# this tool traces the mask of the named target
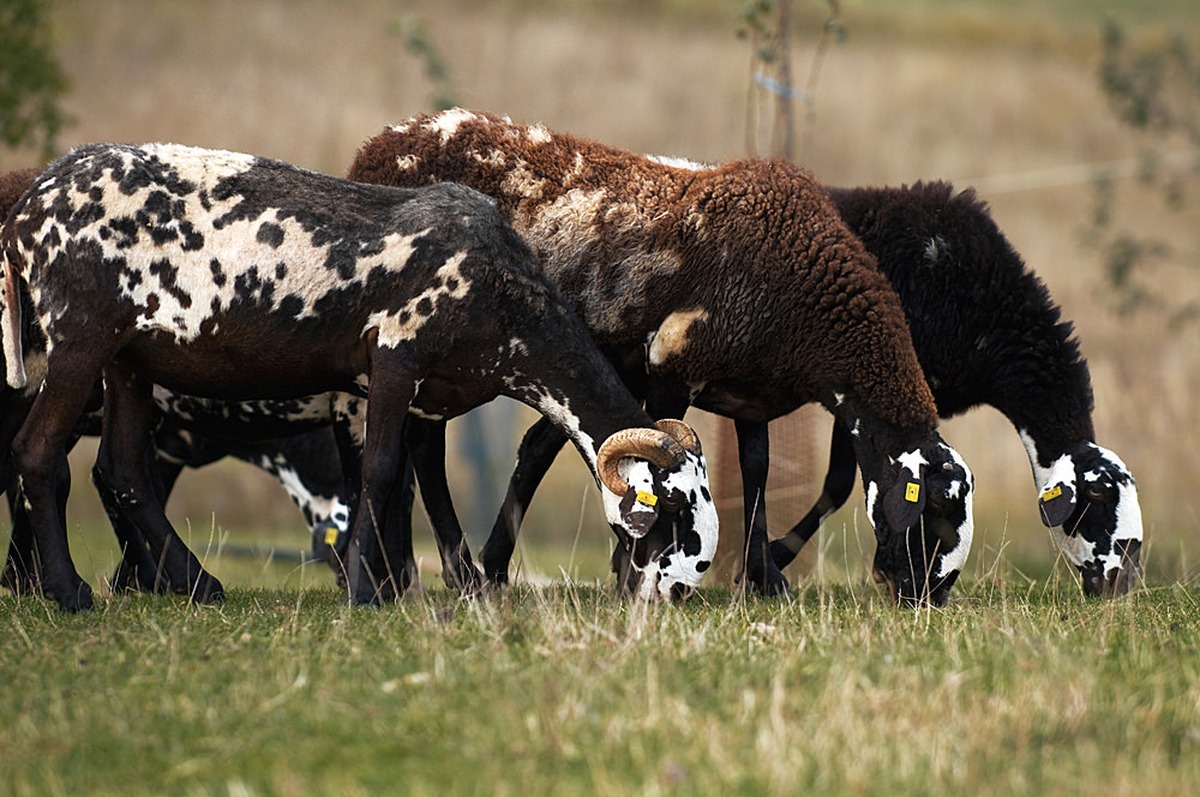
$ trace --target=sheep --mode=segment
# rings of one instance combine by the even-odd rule
[[[254,466],[276,478],[304,518],[313,540],[313,557],[324,561],[330,535],[342,535],[348,525],[349,507],[341,500],[345,493],[339,456],[330,427],[265,439],[234,439],[230,437],[208,437],[189,430],[170,417],[165,417],[154,433],[155,461],[163,489],[161,500],[164,504],[183,468],[200,468],[226,457],[233,457]],[[127,524],[122,514],[113,516],[113,525],[126,524],[117,531],[123,556],[110,580],[113,590],[166,591],[171,589],[137,530]],[[30,524],[14,485],[9,485],[8,498],[13,527],[7,560],[0,574],[0,584],[18,593],[34,591],[38,585]]]
[[[831,189],[831,195],[842,216],[876,258],[900,296],[920,362],[943,419],[984,403],[995,407],[1011,421],[1028,453],[1038,494],[1039,515],[1081,576],[1082,588],[1088,596],[1125,594],[1137,576],[1143,532],[1137,490],[1131,471],[1115,453],[1096,444],[1092,418],[1093,398],[1088,368],[1072,330],[1041,280],[1030,271],[971,189],[957,193],[946,181],[896,188]],[[770,546],[777,565],[784,567],[817,530],[823,518],[845,502],[852,484],[855,456],[843,426],[834,430],[829,470],[820,499],[803,520]]]
[[[314,550],[319,557],[328,550],[324,542],[331,528],[340,533],[348,524],[348,507],[341,502],[347,486],[331,474],[340,472],[340,460],[328,429],[307,430],[323,421],[283,402],[262,402],[251,417],[246,407],[180,396],[159,388],[154,397],[161,416],[154,435],[158,476],[163,481],[163,503],[183,467],[197,468],[231,455],[255,465],[276,477],[305,517],[314,539]],[[9,456],[0,461],[0,484],[5,486],[13,526],[8,553],[0,578],[0,584],[20,593],[37,589],[37,575],[32,533],[10,466]],[[122,550],[122,561],[111,580],[114,589],[169,589],[139,534],[114,507],[109,507]],[[43,166],[0,174],[0,223],[37,177]],[[28,409],[29,398],[5,386],[0,392],[4,415],[0,420],[6,452]],[[76,436],[100,434],[99,411],[88,414],[73,432]],[[41,338],[30,343],[36,357],[45,352]],[[263,439],[263,428],[269,426],[281,436]]]
[[[68,439],[101,375],[104,380],[102,435],[94,476],[145,536],[173,584],[187,584],[196,600],[220,600],[224,590],[174,534],[156,498],[147,456],[154,383],[179,393],[232,400],[287,399],[339,390],[367,397],[361,483],[346,565],[348,598],[357,603],[376,603],[392,577],[383,569],[391,490],[407,456],[400,437],[410,410],[445,419],[503,393],[540,410],[575,443],[598,479],[608,520],[618,534],[636,538],[657,524],[677,525],[691,552],[648,587],[660,594],[678,594],[697,584],[715,550],[716,519],[702,453],[688,436],[658,429],[591,342],[586,328],[542,274],[528,249],[486,196],[453,183],[414,190],[361,185],[249,155],[166,144],[80,146],[45,169],[13,208],[2,231],[4,298],[0,313],[8,386],[41,385],[12,447],[41,560],[43,592],[67,611],[91,607],[91,591],[71,562],[57,495]],[[47,352],[39,373],[27,374],[21,337],[34,322],[46,333]],[[671,500],[655,501],[658,490],[668,491]]]
[[[868,513],[878,540],[874,570],[897,601],[944,603],[968,553],[972,534],[970,471],[959,455],[940,439],[931,392],[923,379],[897,297],[810,173],[784,161],[749,159],[710,168],[640,156],[588,140],[484,113],[455,109],[435,115],[419,115],[385,129],[360,147],[347,177],[364,182],[408,187],[455,180],[491,195],[538,256],[542,266],[586,322],[591,334],[653,416],[682,413],[689,404],[733,418],[739,434],[747,531],[744,579],[769,595],[791,592],[768,551],[762,496],[766,475],[766,421],[818,400],[854,431],[855,451],[862,466]],[[481,556],[488,578],[503,584],[521,514],[563,439],[543,421],[526,433],[504,507]]]

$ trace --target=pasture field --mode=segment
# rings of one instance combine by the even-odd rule
[[[604,586],[574,580],[543,588],[520,586],[484,602],[462,602],[440,586],[380,610],[347,608],[332,586],[234,588],[223,608],[194,608],[178,597],[110,597],[88,616],[66,616],[38,598],[0,597],[4,642],[0,649],[0,792],[7,795],[636,794],[1192,795],[1200,788],[1200,592],[1183,584],[1147,589],[1119,601],[1086,601],[1070,581],[1027,582],[1001,569],[969,580],[948,610],[896,611],[865,583],[808,584],[793,603],[764,602],[710,587],[683,607],[618,601]]]
[[[594,483],[572,450],[564,453],[527,517],[513,589],[481,602],[459,601],[441,585],[427,528],[417,532],[426,591],[376,611],[347,608],[323,566],[233,552],[238,545],[296,551],[307,543],[298,515],[270,478],[228,461],[183,477],[168,509],[177,526],[230,592],[224,607],[190,607],[182,597],[99,594],[95,612],[67,617],[38,598],[0,593],[0,795],[600,794],[1189,795],[1200,793],[1200,445],[1200,329],[1171,327],[1160,312],[1117,317],[1083,233],[1094,205],[1090,183],[1057,170],[1130,160],[1143,142],[1115,122],[1096,86],[1101,21],[1111,14],[1140,42],[1178,33],[1200,43],[1200,0],[916,0],[904,3],[842,2],[850,37],[825,55],[803,161],[830,184],[893,184],[941,178],[978,188],[998,223],[1076,325],[1093,374],[1098,441],[1120,453],[1137,476],[1146,525],[1146,582],[1120,601],[1086,601],[1036,516],[1028,460],[1009,423],[989,409],[947,422],[942,433],[969,461],[978,480],[974,551],[948,608],[896,611],[867,581],[874,544],[858,490],[793,570],[794,602],[764,602],[730,590],[727,568],[685,606],[636,605],[613,598],[606,577],[608,535]],[[167,141],[252,152],[340,175],[359,144],[386,124],[427,109],[436,87],[396,29],[422,30],[449,66],[450,88],[459,103],[644,151],[715,161],[745,156],[753,143],[747,111],[748,45],[734,35],[741,0],[254,0],[52,0],[57,47],[72,84],[62,147],[93,141]],[[462,462],[460,421],[452,422],[450,481],[476,550],[500,500],[516,442],[533,416],[522,407],[486,416],[495,444],[489,479],[476,478]],[[772,432],[771,530],[779,534],[817,495],[828,435],[828,416],[808,407],[794,446]],[[95,443],[78,447],[68,518],[80,573],[99,588],[116,553],[88,475]],[[1158,194],[1133,180],[1119,181],[1118,218],[1197,262],[1200,200],[1169,211]],[[740,485],[729,474],[720,425],[695,411],[727,529],[740,530]],[[827,3],[795,0],[800,27],[793,55],[799,82],[805,81]],[[1194,269],[1163,265],[1152,276],[1169,297],[1200,294]],[[36,153],[0,151],[0,170],[35,164]]]

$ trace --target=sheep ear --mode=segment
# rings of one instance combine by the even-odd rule
[[[659,514],[659,502],[657,496],[630,486],[620,502],[619,509],[624,526],[631,536],[638,539],[646,535],[656,522]]]
[[[1060,527],[1070,518],[1076,507],[1075,491],[1071,486],[1061,482],[1048,486],[1039,497],[1039,513],[1043,523],[1048,527]]]
[[[884,500],[884,511],[889,524],[897,531],[904,531],[917,524],[926,502],[926,484],[923,478],[910,478],[905,471],[905,477],[899,480],[887,493]]]

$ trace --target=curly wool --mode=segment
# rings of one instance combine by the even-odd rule
[[[639,347],[675,312],[704,311],[659,363],[688,384],[714,386],[739,397],[758,417],[776,417],[812,400],[832,403],[834,393],[852,396],[860,408],[897,430],[930,430],[936,426],[935,406],[914,352],[898,297],[871,257],[841,219],[824,189],[808,171],[779,160],[741,160],[710,168],[673,165],[587,140],[486,114],[459,110],[417,117],[383,131],[361,147],[347,176],[354,180],[392,185],[418,185],[441,180],[461,181],[493,197],[588,324],[597,343],[606,348]],[[697,405],[720,411],[730,406],[706,406],[702,395]]]

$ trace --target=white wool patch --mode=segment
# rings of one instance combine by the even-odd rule
[[[453,255],[437,270],[435,283],[407,302],[401,310],[394,312],[378,311],[369,317],[364,332],[373,327],[378,329],[378,346],[394,348],[403,342],[415,339],[420,330],[433,314],[424,315],[417,310],[421,302],[427,300],[433,304],[435,314],[438,301],[442,299],[460,300],[468,294],[471,283],[461,274],[460,267],[467,256],[465,249]]]
[[[178,171],[180,177],[203,185],[245,172],[253,166],[256,160],[255,156],[223,150],[199,149],[193,147],[168,143],[152,143],[139,148],[169,164]],[[127,163],[131,162],[132,153],[127,153],[126,158]],[[203,157],[197,157],[197,153],[203,153]]]
[[[578,446],[594,474],[596,470],[598,447],[591,436],[582,431],[579,418],[572,410],[568,400],[558,400],[547,391],[543,390],[532,396],[528,385],[525,389],[529,403],[550,420]],[[514,381],[524,379],[523,375],[518,373],[513,376]],[[505,382],[510,381],[506,376]]]
[[[644,157],[654,162],[667,167],[691,171],[703,171],[713,169],[712,165],[694,161],[684,158],[649,154]]]
[[[527,219],[518,217],[513,219],[518,231],[535,250],[555,252],[554,261],[568,263],[579,260],[585,251],[596,242],[598,233],[596,225],[604,208],[607,195],[603,188],[590,191],[573,188],[549,203],[538,205],[535,217]],[[506,175],[502,190],[517,196],[535,198],[540,195],[542,181],[520,168]],[[544,264],[549,269],[554,263]]]
[[[0,333],[3,337],[3,352],[6,364],[6,382],[9,387],[16,389],[25,387],[28,383],[28,375],[24,366],[23,348],[19,324],[13,314],[13,309],[18,307],[18,276],[5,255],[0,261],[4,283],[4,290],[0,292]]]
[[[1116,507],[1116,526],[1112,536],[1112,540],[1143,540],[1143,523],[1137,489],[1131,472],[1124,462],[1115,452],[1094,444],[1090,444],[1110,465],[1113,469],[1126,477],[1124,483],[1117,482],[1118,496]]]
[[[401,171],[410,171],[415,170],[420,163],[420,158],[411,154],[397,156],[396,161],[397,168]]]
[[[424,130],[439,134],[441,144],[445,145],[457,132],[458,128],[465,122],[472,121],[486,121],[483,117],[462,108],[455,108],[443,112],[435,116],[422,126]]]
[[[124,194],[118,181],[100,179],[80,188],[71,183],[60,188],[66,201],[77,208],[91,203],[90,192],[99,192],[104,215],[71,234],[59,229],[61,240],[94,242],[103,257],[134,276],[121,279],[120,291],[142,311],[135,324],[139,330],[166,332],[182,343],[199,337],[202,325],[237,301],[265,301],[264,287],[271,287],[270,302],[264,304],[264,311],[275,311],[289,297],[302,300],[296,319],[316,316],[315,303],[329,293],[360,284],[378,267],[395,272],[401,271],[414,251],[414,245],[428,230],[409,235],[393,233],[382,238],[382,252],[357,260],[348,278],[325,266],[332,243],[314,244],[313,235],[282,209],[270,209],[254,217],[216,222],[236,210],[242,199],[239,195],[216,201],[209,190],[220,180],[250,169],[256,160],[251,156],[170,145],[148,145],[144,151],[156,155],[181,177],[194,182],[199,190],[169,198],[185,207],[165,220],[153,215],[133,246],[104,228],[115,218],[144,214],[151,195],[163,191],[158,183]],[[108,150],[104,157],[119,157],[131,166],[134,157],[145,158],[141,151]],[[147,238],[150,233],[174,232],[174,237],[157,244]],[[190,231],[203,237],[203,247],[188,247]],[[52,214],[47,214],[44,228],[58,226]],[[45,242],[52,230],[44,229],[38,236]],[[42,323],[49,328],[55,319],[43,316]],[[259,237],[268,224],[273,234]],[[244,285],[260,286],[249,294]],[[285,263],[282,277],[276,270]]]
[[[529,127],[527,133],[527,137],[530,142],[534,144],[544,144],[549,143],[553,140],[553,136],[544,126],[537,124]]]
[[[944,578],[954,572],[960,571],[964,566],[971,550],[973,539],[973,475],[966,462],[953,447],[943,444],[938,444],[946,450],[953,461],[964,470],[966,477],[965,483],[957,480],[953,481],[948,491],[949,497],[958,498],[965,487],[964,502],[965,519],[957,529],[958,543],[955,547],[943,555],[939,569],[935,575],[939,578]]]
[[[649,361],[652,366],[660,366],[673,356],[681,355],[688,345],[689,331],[693,324],[706,321],[709,317],[709,313],[704,307],[690,310],[674,312],[667,316],[654,334],[649,347]]]
[[[494,148],[490,150],[485,154],[473,148],[466,150],[466,156],[471,158],[478,163],[492,168],[499,169],[505,168],[507,160],[504,152],[499,149]],[[406,156],[415,159],[415,156]]]
[[[922,465],[927,465],[928,463],[921,453],[919,449],[900,454],[897,459],[902,468],[906,469],[915,478],[920,477],[920,469]]]
[[[879,490],[877,482],[873,481],[868,481],[866,487],[865,496],[865,500],[868,520],[874,528],[875,524],[876,507],[879,495]]]
[[[1040,494],[1050,482],[1050,468],[1040,466],[1036,442],[1025,429],[1017,429],[1018,435],[1026,451],[1031,464],[1034,480]]]
[[[285,466],[265,456],[262,459],[262,469],[275,474],[277,479],[294,503],[302,510],[307,508],[315,523],[331,517],[340,501],[336,499],[317,495],[308,489],[296,470],[290,466]]]
[[[528,168],[528,162],[522,159],[518,159],[504,177],[500,189],[503,194],[521,198],[541,199],[546,181],[539,177]]]

